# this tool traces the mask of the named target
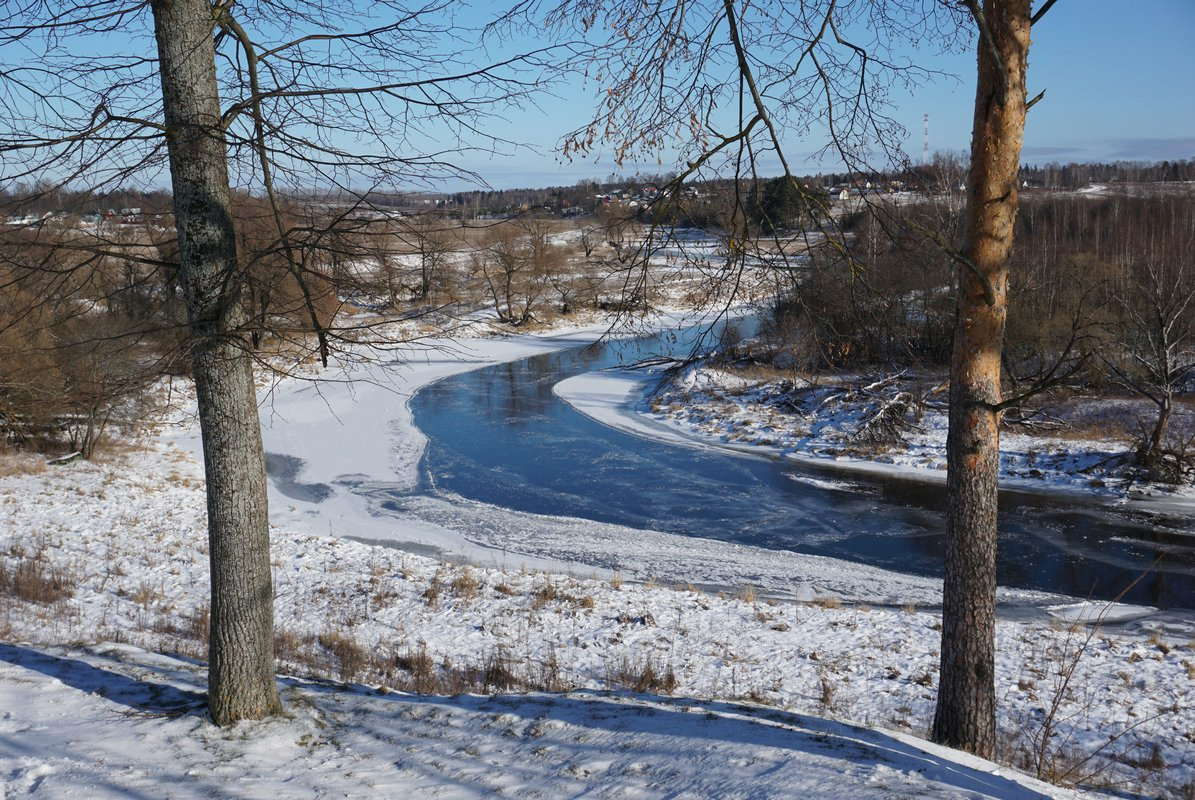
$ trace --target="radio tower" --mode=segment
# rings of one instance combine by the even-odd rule
[[[923,166],[928,165],[929,159],[929,113],[924,113],[924,129],[923,152]]]

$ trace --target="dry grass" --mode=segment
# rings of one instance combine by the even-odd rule
[[[443,566],[437,568],[430,581],[428,587],[421,595],[428,605],[434,607],[436,606],[444,589]]]
[[[138,588],[134,591],[130,597],[133,602],[142,608],[148,610],[149,606],[164,599],[164,596],[160,590],[148,583],[142,582]]]
[[[58,603],[72,597],[74,592],[73,586],[74,582],[66,572],[50,564],[43,549],[30,554],[18,557],[12,567],[0,566],[0,595],[10,597],[20,601],[46,605]]]
[[[1118,419],[1101,419],[1095,420],[1078,422],[1070,426],[1043,431],[1042,435],[1065,441],[1082,442],[1098,442],[1102,441],[1123,442],[1128,442],[1132,440],[1134,434],[1126,420]],[[1034,431],[1017,430],[1021,433],[1034,433]]]
[[[340,631],[332,631],[317,635],[314,639],[335,665],[330,671],[340,675],[344,680],[354,680],[362,677],[366,668],[373,666],[374,656],[350,635]]]
[[[562,604],[578,608],[590,609],[595,607],[595,599],[589,595],[575,594],[564,591],[560,585],[549,579],[545,579],[544,583],[532,591],[532,610],[539,610],[553,603]]]
[[[418,648],[408,649],[405,654],[394,656],[392,662],[394,668],[406,674],[406,681],[398,681],[393,678],[386,683],[391,686],[405,686],[409,690],[419,694],[431,694],[435,693],[437,686],[435,662],[427,652],[426,647],[421,646]]]
[[[0,449],[0,478],[15,477],[40,474],[45,472],[47,468],[45,461],[42,457],[30,454],[17,452],[7,449]]]
[[[607,688],[611,690],[626,689],[639,693],[669,694],[676,689],[678,682],[671,665],[664,666],[657,664],[649,655],[637,661],[625,657],[607,666]]]
[[[822,708],[829,712],[836,710],[837,704],[835,687],[828,675],[822,674],[820,678],[820,691],[819,702]]]
[[[275,649],[280,668],[303,677],[379,684],[385,692],[392,689],[426,695],[448,695],[513,691],[541,691],[558,692],[570,688],[562,678],[560,667],[553,654],[544,662],[514,660],[500,647],[478,661],[454,665],[448,659],[438,664],[422,643],[396,653],[381,647],[365,648],[347,632],[332,628],[318,634],[302,634],[282,629],[275,635]]]
[[[118,464],[130,455],[147,453],[152,449],[145,439],[126,436],[105,436],[93,455],[91,460],[96,463],[107,464]]]
[[[467,602],[477,598],[483,585],[474,572],[469,566],[463,566],[456,574],[451,583],[452,592],[458,598]]]

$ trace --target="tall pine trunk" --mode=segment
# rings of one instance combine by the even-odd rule
[[[1017,208],[1017,175],[1026,111],[1026,73],[1031,18],[1030,0],[985,0],[976,18],[980,28],[977,81],[963,256],[969,263],[959,268],[957,314],[952,356],[948,441],[948,512],[939,690],[932,734],[935,741],[991,758],[995,752],[995,610],[1001,360],[1007,308],[1008,266]]]
[[[264,461],[246,323],[229,198],[226,145],[221,125],[213,40],[213,11],[207,0],[154,0],[153,4],[182,278],[191,332],[191,348],[205,463],[211,573],[211,631],[209,647],[209,711],[219,726],[275,713],[281,709],[274,679],[272,584]]]

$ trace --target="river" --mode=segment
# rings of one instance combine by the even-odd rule
[[[692,331],[606,342],[479,369],[444,379],[421,390],[411,402],[415,423],[429,439],[422,463],[420,494],[453,495],[522,512],[556,515],[843,559],[912,575],[938,576],[942,573],[945,485],[881,476],[843,475],[833,469],[648,440],[611,428],[580,414],[553,394],[553,385],[567,377],[689,347]],[[1107,600],[1125,592],[1124,601],[1166,608],[1195,609],[1195,516],[1119,508],[1066,495],[1004,491],[1001,496],[998,581],[1005,586]]]

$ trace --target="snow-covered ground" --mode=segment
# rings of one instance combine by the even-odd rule
[[[124,642],[58,650],[21,644],[0,647],[0,773],[14,797],[23,788],[40,788],[35,797],[93,797],[167,785],[180,796],[197,796],[245,771],[248,795],[302,796],[315,785],[414,788],[422,778],[458,797],[504,786],[538,788],[546,796],[627,790],[631,796],[792,796],[836,796],[835,768],[857,780],[858,796],[1039,796],[944,756],[897,734],[858,731],[797,715],[835,717],[903,733],[924,734],[933,707],[938,615],[930,611],[760,599],[746,586],[737,596],[535,572],[450,565],[403,551],[276,528],[273,538],[279,636],[284,672],[323,671],[374,684],[403,685],[417,678],[419,662],[480,670],[500,657],[533,685],[588,690],[580,695],[435,700],[395,697],[289,681],[285,693],[296,718],[214,732],[194,712],[175,720],[154,710],[195,707],[203,672],[195,662],[152,656],[133,647],[201,657],[207,591],[201,472],[188,453],[153,441],[111,464],[79,463],[0,478],[0,500],[6,511],[0,546],[6,570],[60,574],[69,594],[46,604],[5,599],[1,638],[14,643]],[[997,686],[1008,748],[1031,748],[1057,695],[1059,766],[1107,748],[1075,772],[1115,782],[1148,781],[1137,789],[1151,795],[1162,780],[1181,785],[1195,777],[1190,632],[1151,621],[1107,626],[1088,643],[1061,622],[1002,620]],[[678,701],[593,695],[594,691],[640,686],[655,694],[672,684]],[[785,711],[731,709],[715,700],[743,700]],[[1073,603],[1057,609],[1059,620],[1099,610]],[[1058,689],[1072,657],[1084,650],[1066,691]],[[710,768],[675,771],[688,757]],[[100,788],[70,794],[86,777]]]
[[[415,388],[460,370],[580,342],[597,331],[459,343],[405,353],[406,363],[355,365],[352,382],[283,380],[263,395],[267,450],[284,460],[271,489],[279,652],[284,673],[334,675],[374,687],[524,686],[561,692],[425,698],[295,679],[282,682],[290,717],[218,731],[202,721],[203,647],[208,586],[202,472],[194,456],[195,432],[185,419],[108,461],[48,467],[34,460],[8,460],[0,474],[0,575],[0,770],[0,797],[296,797],[410,793],[414,796],[839,797],[1068,797],[1009,770],[941,750],[909,737],[927,731],[936,680],[938,634],[934,583],[848,564],[467,504],[427,503],[400,514],[382,514],[368,487],[411,487],[423,443],[406,403]],[[1100,607],[1034,596],[1015,599],[1053,605],[1050,612],[1000,620],[998,678],[1003,754],[1014,763],[1030,764],[1049,725],[1055,731],[1040,751],[1055,774],[1146,795],[1184,796],[1195,784],[1195,632],[1186,620],[1115,608],[1098,630],[1068,624],[1100,614]],[[464,567],[412,552],[426,548],[473,561]],[[735,587],[718,594],[688,584]]]
[[[600,798],[692,797],[697,798],[997,798],[1037,800],[1075,795],[898,733],[861,728],[794,713],[726,703],[591,692],[546,695],[423,697],[290,679],[281,682],[290,717],[219,730],[191,712],[203,694],[203,671],[197,664],[120,645],[41,649],[0,643],[0,790],[6,798],[289,798],[437,797]]]

